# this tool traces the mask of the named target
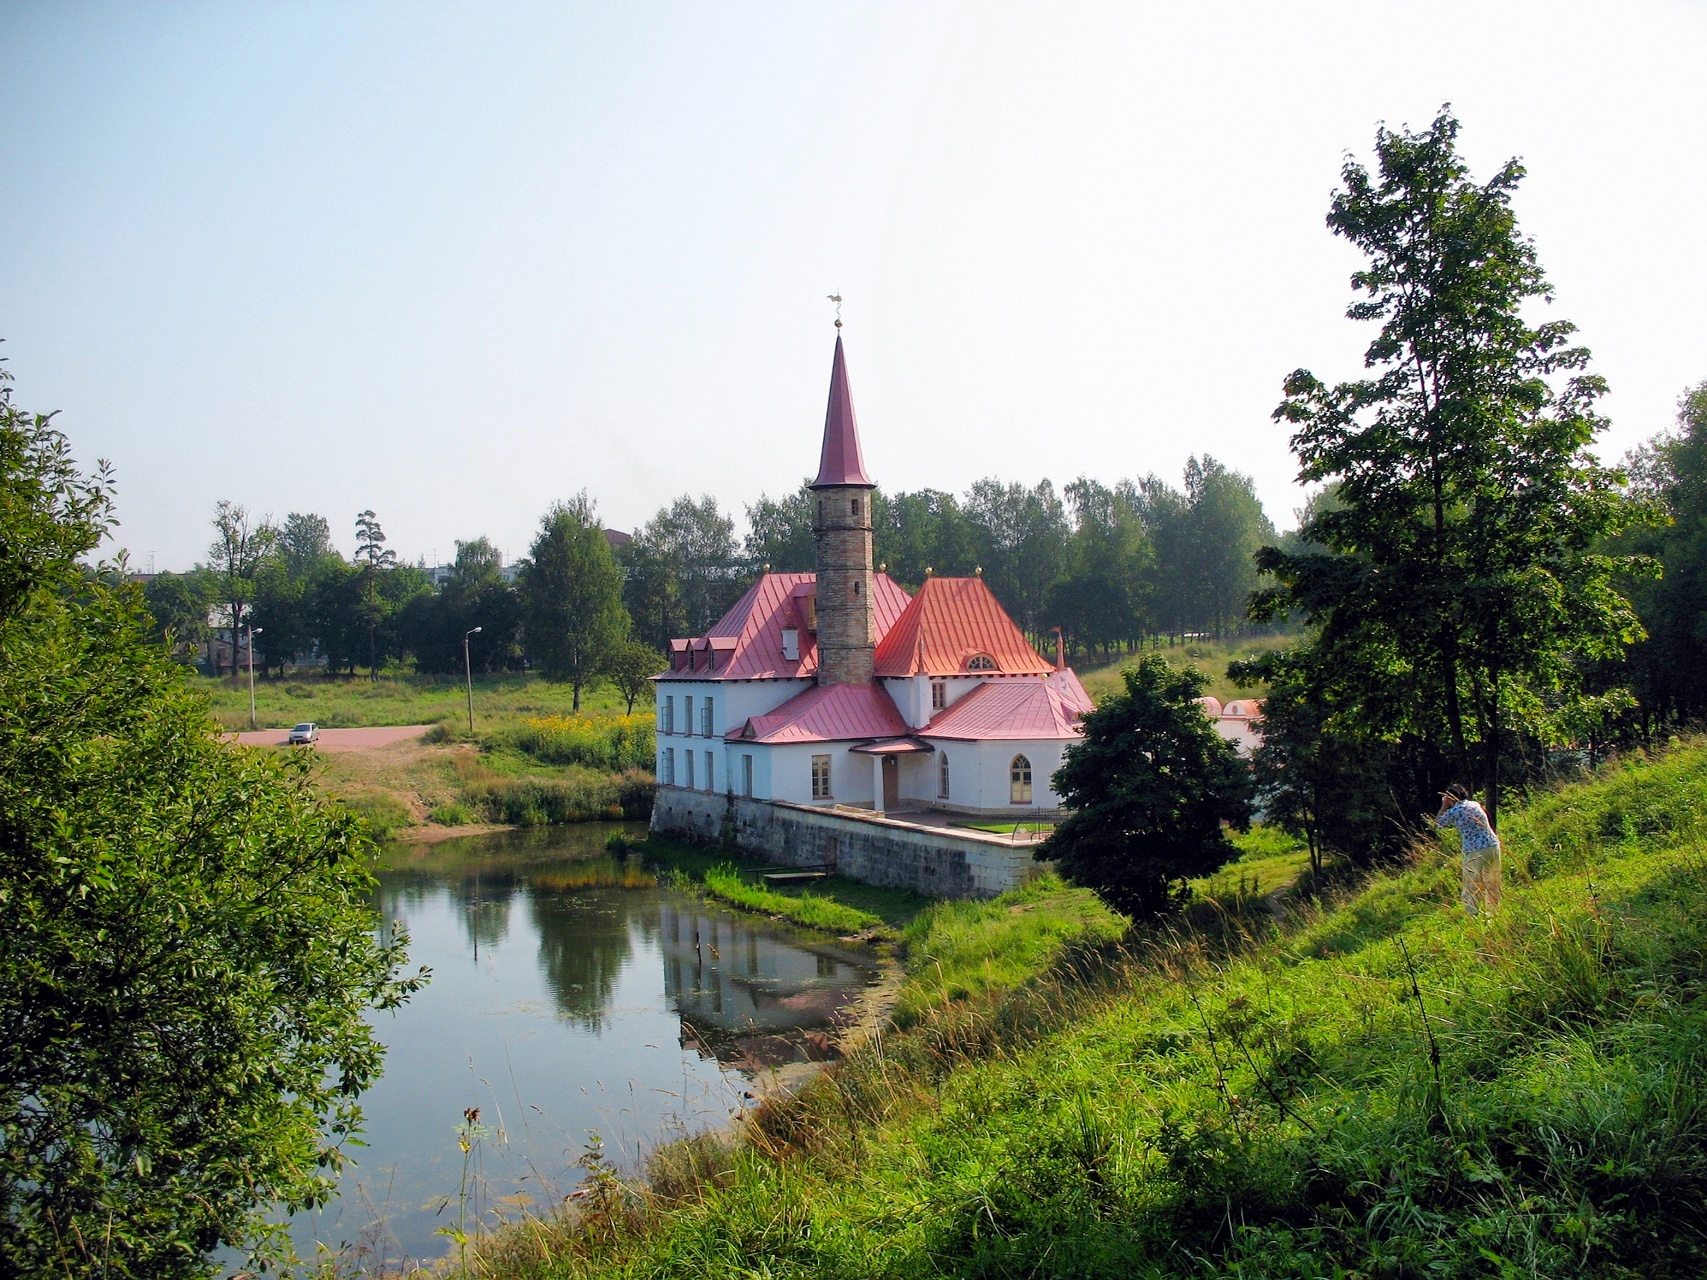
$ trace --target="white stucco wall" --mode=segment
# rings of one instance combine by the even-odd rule
[[[655,711],[657,730],[656,776],[664,780],[666,751],[673,748],[676,753],[678,786],[684,781],[683,752],[690,750],[696,752],[695,789],[704,789],[704,752],[711,750],[717,758],[714,766],[715,790],[723,791],[732,783],[740,790],[740,773],[728,773],[722,735],[741,726],[751,716],[767,713],[813,684],[806,680],[775,680],[771,681],[672,681],[655,683]],[[713,707],[712,738],[702,736],[702,709],[708,697]],[[674,701],[673,732],[664,732],[666,698]],[[690,696],[693,701],[692,725],[687,724],[685,707]]]
[[[1069,743],[1061,741],[997,741],[975,742],[932,738],[937,751],[931,758],[928,788],[920,797],[953,808],[1013,811],[1016,815],[1034,808],[1059,809],[1060,801],[1049,785]],[[1033,801],[1028,805],[1015,805],[1011,803],[1010,768],[1014,756],[1024,754],[1032,765]],[[939,799],[937,782],[941,756],[946,753],[950,764],[950,797]]]

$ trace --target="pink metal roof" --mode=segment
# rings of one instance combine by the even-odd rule
[[[1074,671],[1070,668],[1057,668],[1044,682],[1057,692],[1069,708],[1082,715],[1095,709],[1095,705]]]
[[[936,749],[914,737],[886,739],[853,747],[851,752],[875,755],[895,755],[932,752]]]
[[[986,682],[949,706],[918,733],[921,737],[972,740],[1008,739],[1025,740],[1077,739],[1081,735],[1076,723],[1080,715],[1057,690],[1042,680]]]
[[[865,473],[847,375],[841,337],[837,334],[819,471],[812,487],[848,485],[871,486],[871,482]]]
[[[662,681],[785,678],[810,678],[816,675],[818,658],[814,634],[806,629],[802,597],[815,591],[814,573],[771,573],[763,575],[703,638],[671,641],[675,652],[708,647],[717,654],[715,669],[707,671],[702,660],[696,660],[696,670],[668,670],[656,678]],[[886,574],[876,574],[872,593],[875,628],[879,641],[908,607],[910,596]],[[798,630],[798,659],[790,660],[783,655],[782,630]]]
[[[750,718],[740,729],[726,735],[728,740],[777,744],[902,737],[910,731],[892,699],[877,685],[836,684],[809,688],[765,715]]]
[[[876,653],[876,674],[881,677],[967,674],[969,660],[980,654],[995,660],[996,673],[1046,675],[1055,669],[1035,651],[1003,609],[981,577],[963,578],[929,577],[895,625],[882,634]]]

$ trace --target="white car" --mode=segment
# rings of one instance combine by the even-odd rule
[[[296,725],[291,729],[287,739],[288,745],[312,745],[318,740],[318,725],[314,722],[304,722]]]

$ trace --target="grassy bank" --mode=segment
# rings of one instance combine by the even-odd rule
[[[530,679],[505,677],[491,679],[482,694],[503,711],[486,717],[480,735],[468,741],[463,720],[440,720],[417,741],[356,752],[318,753],[315,776],[327,792],[364,816],[381,839],[413,827],[488,824],[531,826],[649,816],[654,784],[650,769],[654,754],[653,717],[598,709],[575,716],[558,713],[553,701],[568,691]],[[322,680],[312,691],[319,704],[296,708],[282,723],[309,717],[327,723],[413,723],[440,708],[442,692],[420,678],[408,677],[374,686]],[[227,706],[218,714],[228,725],[236,714]],[[216,682],[201,680],[204,694]]]
[[[831,897],[805,890],[786,894],[744,879],[732,865],[722,865],[708,869],[699,884],[708,897],[743,910],[778,918],[806,927],[842,936],[860,934],[869,936],[885,928],[885,922],[877,915],[845,904]]]
[[[461,677],[385,672],[376,683],[365,677],[329,677],[319,673],[255,680],[256,723],[259,728],[281,729],[309,719],[331,728],[445,723],[458,734],[467,732],[467,696]],[[530,673],[476,676],[473,682],[477,734],[504,730],[530,718],[571,715],[573,700],[571,689]],[[249,690],[246,673],[234,684],[229,677],[216,679],[192,674],[186,677],[208,700],[215,716],[228,730],[249,728]],[[602,688],[583,693],[583,713],[620,714],[626,706],[611,688]]]
[[[1656,759],[1632,758],[1510,813],[1507,904],[1493,919],[1467,920],[1456,906],[1456,859],[1436,848],[1335,904],[1297,907],[1278,921],[1249,892],[1204,908],[1172,935],[1061,950],[1050,972],[1013,987],[922,1002],[912,1029],[866,1046],[794,1099],[767,1105],[733,1148],[706,1142],[672,1150],[651,1189],[606,1186],[588,1211],[487,1239],[481,1273],[519,1277],[733,1275],[822,1277],[1234,1275],[1251,1277],[1700,1276],[1707,1264],[1707,1004],[1701,991],[1707,954],[1707,749],[1693,743]],[[934,927],[918,916],[921,955]]]
[[[1265,653],[1288,647],[1297,642],[1295,636],[1282,635],[1250,637],[1224,641],[1196,641],[1171,647],[1165,645],[1158,651],[1176,664],[1194,666],[1210,680],[1204,692],[1223,701],[1242,696],[1262,696],[1262,689],[1241,690],[1226,678],[1227,666],[1234,660],[1253,659]],[[1122,689],[1121,669],[1137,660],[1133,655],[1109,664],[1080,670],[1079,675],[1089,694],[1096,700]]]

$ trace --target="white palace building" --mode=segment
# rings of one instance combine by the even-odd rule
[[[746,852],[793,865],[824,866],[858,878],[958,896],[1001,892],[1030,874],[1030,846],[1016,833],[1000,837],[951,823],[1055,817],[1061,804],[1049,785],[1092,703],[1073,670],[1036,652],[981,578],[928,577],[915,596],[874,567],[870,495],[875,487],[864,469],[842,344],[837,336],[814,502],[815,573],[765,573],[706,635],[672,641],[669,669],[656,677],[658,790],[652,827],[659,832],[732,842]],[[1247,728],[1230,717],[1210,711],[1227,737]]]

